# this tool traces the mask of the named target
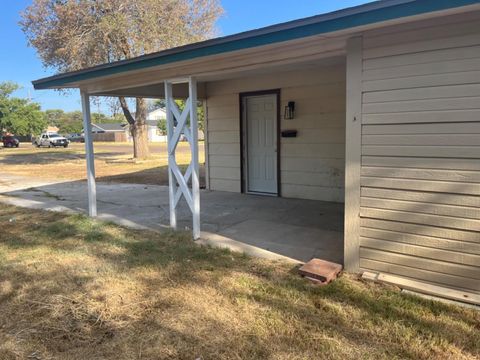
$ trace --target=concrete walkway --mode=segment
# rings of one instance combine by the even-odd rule
[[[226,247],[261,257],[303,262],[315,257],[343,263],[343,204],[306,200],[269,197],[210,191],[201,191],[202,243]],[[97,183],[98,210],[100,219],[109,220],[130,227],[161,230],[168,228],[169,220],[168,186],[160,186],[133,184]],[[0,201],[19,206],[57,211],[84,212],[87,207],[86,182],[81,181],[63,182],[46,181],[2,174],[0,178]],[[180,229],[187,229],[191,228],[191,216],[186,204],[183,200],[177,216]]]

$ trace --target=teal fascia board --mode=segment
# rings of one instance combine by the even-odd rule
[[[225,42],[177,52],[125,63],[120,63],[98,69],[93,69],[69,75],[60,75],[38,80],[33,82],[35,89],[61,88],[69,83],[93,79],[99,77],[113,75],[135,70],[139,70],[151,67],[208,56],[215,55],[298,39],[311,36],[323,34],[400,18],[476,4],[480,3],[480,0],[419,0],[410,2],[372,10],[333,19],[273,32]]]

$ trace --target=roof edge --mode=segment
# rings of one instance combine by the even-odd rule
[[[157,66],[213,55],[252,48],[306,37],[334,32],[390,20],[433,12],[452,9],[480,3],[480,0],[384,0],[297,20],[269,26],[262,28],[182,46],[130,59],[100,65],[77,71],[60,74],[32,81],[35,90],[68,87],[67,85],[76,82]]]

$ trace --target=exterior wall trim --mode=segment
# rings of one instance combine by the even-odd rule
[[[208,110],[208,106],[207,101],[206,99],[202,101],[202,105],[204,113],[204,156],[205,162],[204,166],[205,170],[205,188],[210,191],[210,163],[209,156],[210,158],[209,147],[209,133]]]
[[[346,89],[346,134],[345,169],[345,203],[344,236],[344,265],[346,270],[352,272],[359,272],[360,253],[360,184],[361,162],[361,140],[362,106],[362,37],[355,37],[347,41]]]

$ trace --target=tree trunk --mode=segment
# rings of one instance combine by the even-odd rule
[[[148,131],[146,122],[147,112],[147,105],[145,99],[141,98],[136,98],[136,112],[134,125],[130,127],[133,140],[134,150],[134,158],[140,159],[144,159],[149,157],[150,153],[148,145]]]
[[[143,159],[148,158],[150,154],[148,144],[148,131],[146,122],[147,112],[147,105],[145,99],[141,98],[136,98],[136,109],[135,118],[133,118],[126,102],[125,98],[119,97],[120,103],[125,116],[130,126],[130,131],[133,141],[134,154],[133,155],[135,159]]]

